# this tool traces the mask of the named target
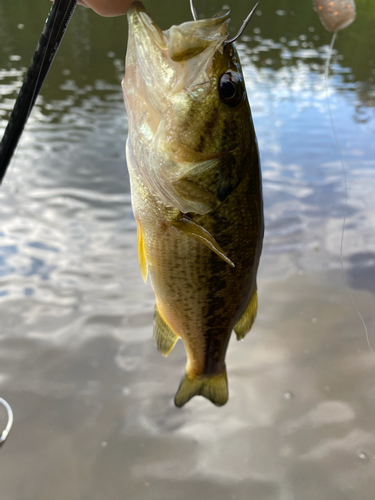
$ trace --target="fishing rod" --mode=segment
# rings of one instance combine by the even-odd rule
[[[26,123],[56,54],[74,11],[77,4],[77,0],[55,0],[49,12],[41,35],[33,57],[16,101],[3,137],[0,146],[0,183],[1,185],[7,169],[21,136]]]

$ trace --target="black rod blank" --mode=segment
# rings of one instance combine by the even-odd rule
[[[56,0],[51,8],[47,18],[35,52],[15,104],[0,144],[0,184],[1,184],[12,157],[34,104],[54,59],[63,37],[77,4],[77,0]]]

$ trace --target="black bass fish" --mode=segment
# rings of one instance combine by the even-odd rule
[[[156,299],[154,322],[154,335],[159,351],[166,357],[180,337],[188,355],[186,371],[175,398],[176,406],[181,407],[195,395],[202,395],[218,406],[224,405],[228,398],[225,357],[232,330],[241,340],[251,328],[257,312],[257,294],[256,277],[262,246],[264,227],[260,164],[256,137],[238,55],[233,43],[226,43],[228,36],[229,12],[220,12],[212,18],[187,22],[163,31],[156,25],[140,2],[134,2],[128,13],[129,37],[123,86],[129,124],[129,134],[127,142],[127,160],[131,183],[132,204],[138,231],[138,258],[143,279],[149,275]]]

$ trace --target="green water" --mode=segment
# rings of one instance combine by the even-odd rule
[[[136,254],[136,224],[132,214],[125,156],[127,124],[120,83],[123,76],[127,34],[126,18],[104,19],[83,8],[77,8],[0,191],[0,395],[13,406],[15,420],[11,434],[0,452],[0,500],[175,500],[186,499],[245,500],[369,500],[375,489],[375,397],[374,386],[375,358],[367,343],[364,328],[348,293],[348,288],[367,325],[370,341],[375,348],[375,199],[375,10],[373,0],[357,0],[357,20],[337,36],[327,86],[323,74],[332,35],[324,30],[309,0],[262,1],[257,14],[237,44],[243,68],[262,160],[266,231],[259,273],[259,313],[254,327],[243,343],[231,340],[227,357],[230,400],[221,410],[199,397],[178,411],[172,404],[185,364],[184,348],[179,342],[167,360],[158,354],[152,338],[153,292],[140,278]],[[2,134],[50,7],[48,0],[0,0],[0,130]],[[192,19],[187,1],[159,2],[149,0],[146,7],[162,29]],[[232,3],[231,35],[235,33],[252,5],[238,0]],[[195,1],[199,16],[215,14],[223,5],[215,0]],[[346,172],[345,178],[327,107],[327,94]],[[341,267],[341,243],[344,215],[346,219],[342,257],[347,289]],[[0,406],[0,433],[7,417]]]
[[[318,49],[330,43],[331,34],[323,29],[316,13],[311,7],[309,0],[281,0],[277,2],[265,1],[260,4],[255,20],[245,32],[246,45],[251,49],[257,49],[262,39],[275,42],[277,46],[257,50],[250,59],[256,67],[277,71],[286,66],[295,66],[301,58],[307,62],[312,73],[318,71],[322,61],[317,57],[305,57],[299,52],[309,49]],[[83,8],[78,8],[72,20],[67,34],[42,92],[45,99],[55,99],[61,97],[58,89],[62,82],[63,71],[70,70],[73,80],[81,87],[88,81],[103,79],[109,83],[118,84],[118,74],[108,53],[112,53],[123,61],[126,49],[127,27],[124,17],[104,19]],[[350,73],[344,75],[344,82],[356,88],[359,100],[367,106],[374,106],[375,32],[375,10],[372,0],[357,0],[357,17],[354,25],[340,33],[336,44],[340,64],[350,68]],[[48,1],[28,2],[22,0],[0,1],[0,20],[1,67],[24,67],[28,65],[33,53],[49,8]],[[146,5],[157,24],[166,30],[173,24],[179,24],[191,18],[188,1],[163,2],[149,0]],[[251,5],[243,1],[236,1],[232,7],[231,36],[238,30]],[[215,0],[201,0],[196,6],[199,17],[212,15],[223,7],[223,3]],[[9,64],[8,57],[13,54],[21,56],[20,64]],[[284,47],[289,47],[291,57],[283,57]],[[24,29],[17,29],[18,24],[24,24]],[[299,45],[289,45],[297,40]],[[254,34],[254,29],[261,32]]]

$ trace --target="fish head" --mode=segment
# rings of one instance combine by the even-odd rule
[[[238,165],[247,151],[249,131],[255,137],[240,61],[234,45],[226,42],[228,37],[229,11],[221,11],[212,18],[186,22],[163,32],[151,18],[141,2],[134,2],[128,13],[129,33],[125,76],[122,82],[129,123],[128,163],[136,175],[140,175],[153,194],[167,206],[175,207],[184,212],[205,213],[215,208],[215,200],[197,201],[198,195],[193,199],[178,188],[190,174],[198,172],[198,176],[207,175],[206,180],[216,175],[213,170],[219,171],[228,160],[228,154]]]

